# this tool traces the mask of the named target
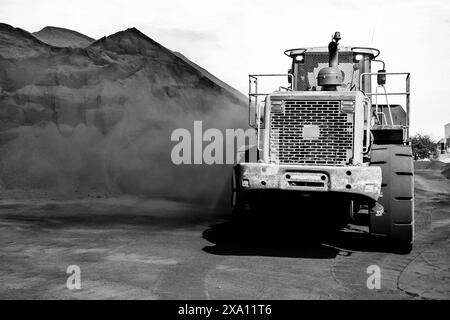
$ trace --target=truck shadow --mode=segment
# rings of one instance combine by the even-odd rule
[[[356,252],[392,252],[388,244],[381,239],[371,236],[368,232],[357,226],[349,225],[341,229],[331,226],[324,228],[319,224],[305,223],[296,219],[285,219],[281,222],[276,222],[271,219],[247,219],[237,220],[231,219],[211,226],[203,232],[203,238],[214,245],[204,247],[203,251],[216,255],[263,256],[297,258],[330,259],[339,256],[349,256]]]

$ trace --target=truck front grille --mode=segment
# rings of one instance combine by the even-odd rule
[[[353,113],[342,113],[340,110],[340,101],[309,101],[287,100],[283,103],[284,109],[271,111],[270,134],[270,158],[272,163],[289,164],[332,165],[345,165],[349,160],[352,155],[353,141]],[[314,125],[320,127],[319,136],[316,138],[307,137],[308,139],[303,138],[303,127],[306,125]]]

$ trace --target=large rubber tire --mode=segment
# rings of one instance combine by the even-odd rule
[[[381,216],[371,212],[370,219],[370,233],[386,236],[398,250],[409,252],[412,248],[412,244],[414,240],[414,176],[412,150],[410,146],[398,145],[373,145],[371,156],[371,166],[379,166],[382,170],[382,196],[378,201],[384,208],[384,212]]]

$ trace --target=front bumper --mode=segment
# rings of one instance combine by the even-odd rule
[[[350,197],[362,197],[377,201],[380,195],[382,176],[380,167],[358,166],[316,166],[294,165],[282,165],[258,163],[240,163],[236,167],[237,188],[242,192],[253,190],[281,190],[298,191],[306,193],[319,192],[333,192],[342,193]]]

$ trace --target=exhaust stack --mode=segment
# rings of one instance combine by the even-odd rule
[[[334,36],[328,46],[329,58],[329,67],[322,68],[319,72],[317,77],[318,85],[321,86],[323,91],[337,91],[337,86],[341,86],[343,79],[343,75],[341,71],[338,67],[339,63],[338,52],[338,43],[341,39],[340,32],[335,32]]]

